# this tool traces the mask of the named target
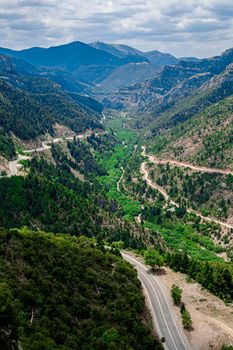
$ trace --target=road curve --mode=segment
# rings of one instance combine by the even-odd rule
[[[174,165],[179,167],[188,168],[195,171],[199,172],[208,173],[214,173],[226,175],[230,174],[233,175],[233,171],[228,169],[224,169],[212,168],[201,166],[196,166],[189,163],[184,162],[180,162],[176,160],[163,160],[159,159],[156,157],[146,153],[146,149],[145,146],[142,146],[142,154],[143,156],[148,158],[149,161],[155,164],[169,164]]]
[[[183,331],[184,330],[180,330],[176,322],[176,317],[173,312],[171,302],[168,298],[165,291],[165,287],[160,281],[158,276],[148,273],[149,271],[148,267],[141,262],[140,260],[128,253],[124,252],[123,251],[122,255],[124,259],[132,264],[136,269],[138,273],[138,276],[142,284],[146,298],[147,303],[150,310],[153,322],[154,327],[156,331],[160,338],[165,336],[165,341],[164,346],[165,350],[191,350],[191,348]]]
[[[157,189],[164,197],[167,202],[169,201],[173,206],[179,207],[179,204],[174,201],[169,197],[167,193],[162,187],[158,185],[153,182],[149,175],[149,170],[147,167],[147,162],[143,162],[141,165],[141,169],[140,169],[143,176],[143,178],[151,188]],[[199,212],[195,210],[188,208],[187,207],[187,212],[192,213],[193,213],[198,216],[204,221],[212,222],[217,224],[228,229],[233,229],[233,225],[218,220],[212,217],[208,217],[204,216]],[[148,157],[150,162],[151,160],[151,156],[147,155],[145,152],[145,148],[143,145],[142,149],[143,149],[142,155]]]
[[[21,160],[28,160],[32,157],[28,155],[39,152],[43,152],[46,150],[51,149],[51,145],[55,143],[64,142],[72,140],[75,138],[77,139],[81,139],[90,136],[91,134],[92,133],[88,132],[84,134],[77,134],[72,136],[57,138],[55,138],[50,141],[42,141],[42,146],[37,148],[27,150],[23,151],[24,155],[18,154],[17,155],[17,159],[13,161],[9,161],[8,163],[10,172],[8,176],[8,177],[15,176],[19,173],[17,172],[23,167],[20,163]],[[97,133],[95,133],[95,135],[100,135]]]

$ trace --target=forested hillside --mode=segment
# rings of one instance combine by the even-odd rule
[[[63,92],[59,87],[55,85],[47,79],[37,78],[16,77],[17,82],[8,82],[2,79],[0,81],[1,96],[0,105],[0,125],[5,132],[12,132],[17,136],[23,139],[32,139],[48,132],[53,135],[53,125],[57,122],[69,127],[77,133],[85,130],[88,128],[102,128],[97,116],[93,112],[77,102]]]
[[[90,97],[83,96],[76,92],[66,92],[57,84],[47,78],[42,77],[38,75],[22,74],[17,71],[13,61],[2,55],[0,61],[0,68],[1,74],[0,81],[0,135],[2,141],[0,147],[1,155],[9,159],[15,155],[15,148],[13,136],[17,137],[22,141],[34,140],[37,138],[44,138],[46,133],[48,133],[53,136],[55,134],[54,125],[58,123],[59,125],[67,127],[76,133],[80,133],[84,132],[88,129],[102,129],[103,127],[100,121],[102,109],[102,105]]]
[[[148,326],[142,323],[144,306],[144,302],[139,282],[134,269],[119,256],[99,245],[93,240],[83,237],[77,238],[64,235],[56,235],[40,232],[33,232],[29,230],[13,230],[9,231],[0,229],[0,258],[1,272],[0,289],[1,293],[0,304],[1,313],[0,318],[0,346],[2,350],[9,349],[39,350],[104,349],[162,349],[157,339],[153,337]]]
[[[106,175],[106,170],[100,165],[96,154],[93,155],[93,149],[103,156],[112,153],[116,142],[113,137],[106,135],[100,137],[90,136],[88,144],[78,141],[69,142],[67,146],[54,145],[47,155],[39,155],[30,162],[25,164],[27,175],[0,179],[0,196],[6,205],[0,208],[0,226],[9,228],[26,226],[57,233],[61,232],[76,235],[84,234],[89,237],[98,236],[104,238],[109,241],[122,240],[126,247],[143,248],[148,240],[148,233],[133,223],[127,222],[122,219],[122,209],[120,204],[114,199],[107,198],[104,187],[98,183],[97,177]],[[157,241],[157,236],[149,238],[153,241]]]

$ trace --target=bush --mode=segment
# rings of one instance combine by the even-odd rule
[[[182,289],[178,287],[180,286],[173,285],[171,291],[171,295],[173,299],[175,305],[179,305],[181,301],[182,295]]]
[[[190,313],[189,313],[185,307],[184,305],[183,308],[181,310],[182,319],[183,327],[186,329],[190,330],[192,327],[192,321]]]

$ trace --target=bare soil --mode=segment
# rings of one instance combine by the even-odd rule
[[[193,330],[189,332],[185,331],[188,339],[193,350],[220,350],[223,345],[233,345],[233,305],[225,305],[223,301],[218,298],[207,291],[202,289],[200,285],[196,283],[188,283],[184,274],[176,273],[167,268],[165,268],[166,273],[160,276],[161,280],[168,289],[170,291],[173,284],[179,285],[183,289],[182,300],[185,304],[188,311],[190,312],[193,323]],[[181,315],[178,307],[173,306],[180,323],[181,323]]]

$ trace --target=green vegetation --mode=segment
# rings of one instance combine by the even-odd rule
[[[40,232],[35,232],[24,230],[0,230],[0,245],[1,249],[0,262],[1,267],[0,290],[0,323],[1,327],[0,342],[1,348],[9,344],[20,341],[22,348],[26,350],[57,349],[67,350],[76,349],[162,349],[158,341],[152,336],[150,328],[141,322],[144,304],[141,288],[134,269],[118,255],[113,254],[109,249],[105,250],[103,245],[98,246],[94,240],[83,237],[77,238],[66,235],[56,235]]]
[[[182,323],[184,328],[188,330],[191,330],[192,326],[192,321],[191,316],[187,309],[186,309],[184,305],[181,307]]]
[[[178,251],[175,253],[165,253],[165,261],[174,271],[178,271],[186,274],[199,283],[205,288],[222,299],[226,302],[232,302],[233,298],[233,267],[232,263],[228,263],[221,261],[217,262],[207,261],[202,261],[198,259],[189,257],[187,253],[183,253]]]
[[[209,106],[200,113],[196,113],[191,119],[172,128],[168,131],[164,131],[161,135],[156,137],[150,145],[151,151],[162,156],[169,154],[169,158],[177,158],[181,160],[187,160],[190,162],[201,165],[206,165],[210,167],[221,168],[232,168],[233,160],[232,156],[233,152],[233,144],[232,140],[233,128],[232,120],[233,102],[233,96],[229,97]],[[187,152],[187,144],[189,144],[190,152]]]
[[[116,200],[107,198],[107,197],[97,181],[94,173],[90,173],[90,169],[94,169],[97,163],[94,158],[87,158],[89,162],[87,168],[84,161],[81,171],[85,172],[85,178],[92,180],[90,181],[82,181],[75,177],[71,172],[69,164],[70,160],[66,154],[60,150],[60,146],[56,146],[52,150],[56,161],[56,165],[47,162],[44,157],[32,159],[27,170],[28,174],[26,177],[18,177],[4,178],[0,179],[0,196],[6,205],[0,207],[0,226],[8,228],[17,227],[19,228],[25,225],[34,229],[42,229],[48,232],[52,232],[57,233],[62,232],[75,235],[98,236],[106,239],[110,242],[122,240],[126,247],[131,247],[136,249],[145,247],[145,242],[147,235],[141,227],[135,227],[134,223],[122,221],[121,210]],[[73,147],[81,148],[86,145],[77,145],[75,140]],[[72,164],[74,167],[78,165],[73,157]]]
[[[174,303],[174,304],[179,305],[181,303],[182,295],[182,289],[178,286],[177,285],[173,285],[171,291],[171,295],[173,299]]]
[[[39,136],[46,134],[48,131],[52,136],[54,132],[53,126],[57,122],[70,128],[77,133],[83,132],[87,129],[93,129],[98,128],[102,129],[102,125],[99,120],[99,115],[90,109],[85,107],[74,100],[67,94],[56,84],[49,80],[44,78],[19,75],[10,75],[10,84],[3,79],[0,79],[0,126],[3,130],[0,137],[1,145],[0,150],[1,154],[12,157],[12,143],[9,135],[13,132],[17,136],[22,139],[27,140],[34,139]]]
[[[163,264],[164,263],[163,258],[156,250],[153,249],[149,249],[145,252],[144,257],[145,263],[151,267],[153,269],[151,270],[156,270],[160,269],[160,268]]]
[[[125,172],[121,187],[121,194],[143,206],[141,220],[143,226],[152,232],[150,236],[161,234],[164,242],[158,246],[158,253],[163,255],[165,263],[175,270],[186,274],[212,292],[227,302],[233,300],[232,290],[233,286],[233,268],[231,263],[224,262],[224,260],[216,255],[226,250],[222,247],[214,243],[209,236],[219,234],[219,226],[212,223],[201,223],[200,218],[193,214],[187,213],[184,207],[174,208],[171,206],[164,207],[165,201],[159,192],[148,187],[141,179],[139,168],[141,161],[141,157],[139,156],[140,148],[131,158],[129,153],[127,160],[127,164],[124,165]],[[114,165],[109,166],[110,169],[119,168],[119,163],[115,162]],[[117,180],[120,176],[120,173],[112,184],[113,189],[115,189]],[[171,253],[167,253],[164,247],[164,243],[169,249]],[[112,173],[114,178],[116,172]],[[114,154],[110,159],[114,159]],[[147,242],[150,246],[150,241]],[[106,165],[106,158],[104,159]],[[135,219],[131,217],[131,220]]]
[[[0,155],[8,159],[10,159],[17,155],[16,154],[15,147],[10,136],[2,130],[0,130]]]
[[[231,174],[227,175],[212,173],[203,173],[193,172],[187,169],[174,166],[168,165],[159,165],[154,168],[150,175],[153,181],[165,189],[171,199],[172,199],[182,207],[189,208],[202,212],[203,215],[210,216],[225,220],[233,215],[232,206],[231,204],[233,199],[233,177]]]
[[[109,120],[106,126],[109,131],[115,134],[121,142],[116,144],[114,151],[110,156],[106,156],[102,157],[99,153],[99,163],[106,171],[108,175],[99,177],[99,181],[102,187],[104,188],[108,198],[116,200],[119,203],[122,210],[122,214],[126,219],[133,220],[135,216],[139,215],[141,209],[140,204],[136,201],[125,195],[117,190],[117,183],[120,178],[122,174],[121,167],[125,168],[130,158],[134,152],[134,145],[137,141],[137,137],[131,129],[123,128],[123,121],[124,120],[120,119]]]
[[[184,328],[188,330],[191,330],[192,326],[192,322],[190,314],[182,301],[182,290],[179,286],[175,285],[173,285],[171,291],[171,295],[173,299],[175,305],[179,306],[180,307],[180,311],[182,318],[182,323]]]

